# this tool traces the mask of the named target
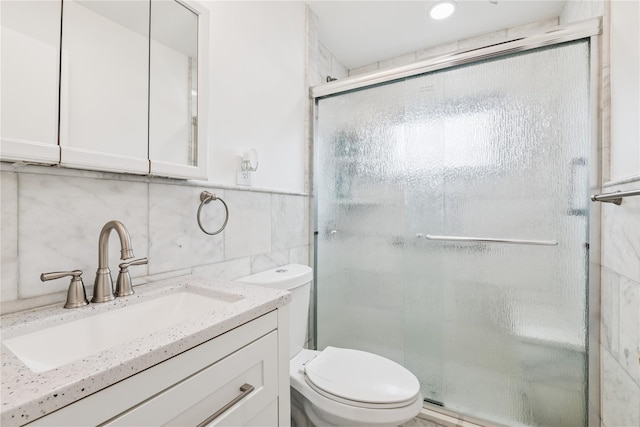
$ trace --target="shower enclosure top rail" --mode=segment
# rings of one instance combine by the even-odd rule
[[[474,237],[454,236],[448,236],[430,235],[428,234],[424,236],[428,240],[448,241],[465,242],[478,242],[491,243],[512,244],[529,245],[550,246],[554,246],[558,245],[558,242],[554,240],[533,240],[511,239],[489,238]]]
[[[592,201],[597,201],[611,203],[618,205],[622,204],[622,198],[633,196],[640,196],[640,190],[632,190],[630,191],[621,191],[603,194],[597,195],[593,195],[591,198]]]
[[[602,30],[601,18],[593,18],[587,20],[553,28],[543,33],[530,36],[517,38],[496,44],[470,50],[461,50],[447,54],[430,58],[419,62],[386,70],[373,72],[335,81],[310,88],[310,99],[319,98],[404,78],[415,76],[429,72],[500,56],[510,53],[520,52],[558,43],[571,41],[589,37],[600,34]]]

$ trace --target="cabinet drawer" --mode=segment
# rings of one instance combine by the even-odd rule
[[[277,332],[273,331],[263,337],[204,369],[192,375],[109,421],[105,426],[156,426],[160,425],[175,426],[196,426],[217,412],[222,412],[207,425],[214,426],[231,425],[235,426],[246,425],[277,399],[278,390],[277,339]],[[252,386],[253,390],[244,392],[239,389],[246,384]],[[228,403],[232,403],[226,410],[221,411]],[[241,394],[243,397],[234,403]]]

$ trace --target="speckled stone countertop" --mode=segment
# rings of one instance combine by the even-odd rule
[[[190,276],[177,278],[136,286],[134,295],[105,303],[93,304],[77,309],[63,309],[62,304],[5,315],[0,318],[2,341],[47,328],[184,290],[232,302],[214,309],[206,315],[190,318],[174,326],[148,334],[109,349],[45,372],[35,373],[26,366],[3,344],[1,351],[1,413],[0,424],[4,427],[18,426],[34,420],[109,386],[271,311],[290,303],[289,292],[234,282]]]

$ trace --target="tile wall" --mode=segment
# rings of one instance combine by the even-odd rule
[[[183,274],[202,274],[228,279],[233,279],[291,262],[309,264],[308,199],[306,195],[234,188],[214,187],[205,183],[35,166],[16,166],[2,162],[0,171],[2,255],[0,300],[2,313],[64,302],[68,285],[67,278],[43,283],[38,279],[41,272],[81,269],[88,294],[92,294],[92,285],[98,258],[98,236],[103,225],[112,218],[122,221],[128,229],[136,257],[149,257],[149,264],[130,268],[135,284]],[[196,219],[200,193],[205,190],[215,193],[226,201],[230,213],[227,228],[217,236],[208,236],[199,229]],[[210,231],[216,230],[223,223],[223,207],[218,201],[204,206],[202,220]],[[118,270],[120,242],[113,232],[110,238],[110,267],[115,279]]]
[[[608,427],[640,425],[640,197],[629,197],[619,206],[607,203],[603,205],[602,256],[601,311],[601,411],[602,425]],[[610,192],[640,189],[640,176],[625,183],[611,183],[604,186],[603,191]]]

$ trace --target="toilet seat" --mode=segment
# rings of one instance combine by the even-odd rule
[[[320,394],[334,401],[361,408],[383,409],[400,408],[410,405],[416,401],[420,394],[419,382],[413,374],[402,366],[390,360],[374,354],[362,351],[332,347],[328,347],[311,360],[305,364],[304,371],[305,381],[313,389]]]

